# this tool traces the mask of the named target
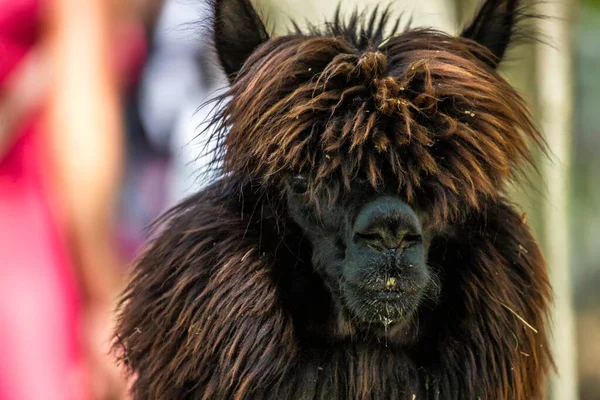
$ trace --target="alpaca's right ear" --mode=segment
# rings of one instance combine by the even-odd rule
[[[268,40],[269,36],[257,13],[249,0],[215,0],[213,4],[214,13],[213,32],[216,51],[222,66],[230,82],[233,81],[249,56],[258,46]]]

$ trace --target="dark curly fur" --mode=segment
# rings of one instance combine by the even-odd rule
[[[512,38],[520,34],[515,24],[526,17],[517,0],[489,0],[459,37],[427,29],[410,29],[386,38],[383,32],[390,16],[387,10],[374,12],[363,22],[356,14],[344,25],[339,15],[321,31],[314,27],[271,40],[248,0],[215,0],[215,48],[232,84],[221,112],[214,122],[221,179],[161,217],[153,238],[140,256],[122,300],[115,347],[135,378],[133,392],[135,399],[542,399],[545,375],[551,364],[546,331],[550,291],[544,260],[524,219],[505,198],[505,187],[531,159],[527,143],[544,144],[520,96],[495,70]],[[315,247],[289,207],[296,177],[300,176],[304,215],[327,226],[326,216],[359,193],[393,193],[413,208],[428,231],[426,259],[434,292],[424,299],[405,325],[366,328],[342,311],[314,253]]]

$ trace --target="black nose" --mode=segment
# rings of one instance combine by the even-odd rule
[[[399,199],[389,196],[385,196],[368,203],[359,211],[354,224],[353,237],[356,244],[361,243],[371,248],[382,251],[393,249],[401,249],[422,240],[421,235],[422,233],[420,224],[416,214],[410,206]]]

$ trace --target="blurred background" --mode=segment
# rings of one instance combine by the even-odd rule
[[[145,227],[162,212],[206,183],[197,174],[207,160],[199,156],[203,146],[202,124],[209,110],[197,108],[227,84],[211,53],[209,40],[199,28],[210,14],[203,0],[0,0],[0,400],[75,399],[125,399],[126,383],[119,368],[108,354],[115,296],[122,288],[130,263],[145,239]],[[528,101],[552,151],[550,161],[538,154],[540,170],[525,186],[512,188],[513,197],[526,212],[548,259],[557,302],[553,315],[553,345],[559,372],[549,383],[549,396],[554,400],[600,400],[600,188],[600,0],[549,0],[532,4],[536,11],[549,17],[534,22],[544,44],[527,43],[514,49],[501,70]],[[384,0],[405,17],[412,14],[414,26],[432,26],[453,33],[474,14],[481,0]],[[290,19],[320,21],[332,15],[339,0],[255,0],[256,5],[272,33],[286,33]],[[343,0],[345,9],[372,7],[378,0]]]

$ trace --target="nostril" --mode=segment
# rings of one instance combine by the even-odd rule
[[[361,242],[365,244],[370,247],[380,250],[386,249],[384,244],[385,240],[384,235],[378,231],[368,231],[370,232],[360,233],[361,232],[356,233],[354,238],[355,242]]]
[[[357,245],[367,246],[381,251],[403,249],[422,242],[421,235],[422,231],[420,222],[416,213],[410,206],[399,199],[391,196],[383,196],[365,204],[357,213],[353,226],[352,237]]]
[[[384,238],[382,234],[378,232],[374,231],[375,232],[360,233],[356,233],[355,238],[365,241],[370,241],[368,242],[375,241],[380,241],[384,240]]]
[[[422,242],[422,237],[421,235],[411,234],[406,234],[402,239],[401,247],[407,247],[414,244],[418,244]]]
[[[386,230],[372,230],[365,232],[357,232],[354,237],[355,242],[362,243],[371,248],[382,251],[384,250],[406,248],[414,244],[418,244],[422,241],[422,237],[420,235],[412,234],[405,232],[396,232],[395,234]]]

